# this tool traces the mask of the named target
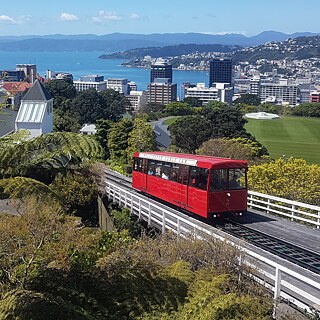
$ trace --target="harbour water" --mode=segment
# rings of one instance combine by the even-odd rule
[[[97,58],[105,52],[20,52],[0,51],[0,70],[14,70],[17,64],[37,64],[37,69],[39,74],[44,77],[47,69],[54,71],[69,72],[73,74],[74,80],[78,80],[80,76],[91,74],[97,74],[102,75],[106,78],[125,78],[136,83],[139,90],[145,90],[148,84],[150,75],[150,70],[142,68],[130,68],[121,66],[122,60],[110,60]],[[179,96],[180,91],[180,87],[183,82],[197,83],[201,82],[207,85],[209,78],[208,73],[204,71],[193,71],[173,70],[173,82],[177,84]]]

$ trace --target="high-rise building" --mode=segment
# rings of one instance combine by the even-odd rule
[[[104,81],[104,77],[103,76],[95,75],[89,75],[85,76],[81,76],[79,81],[73,81],[73,84],[77,91],[82,91],[87,90],[91,88],[93,88],[98,91],[103,91],[107,89],[106,81]]]
[[[147,101],[146,91],[140,91],[134,90],[136,91],[131,91],[127,98],[130,101],[131,105],[132,111],[137,111],[141,108],[146,105]]]
[[[232,101],[233,89],[228,83],[215,83],[209,88],[205,87],[205,83],[197,83],[196,86],[193,86],[186,89],[186,93],[185,97],[191,97],[199,99],[203,104],[207,104],[209,101],[213,101],[213,100],[222,102],[231,105]]]
[[[25,76],[24,82],[25,81],[27,81],[33,84],[37,77],[37,69],[35,64],[16,64],[16,70],[19,71],[23,71]]]
[[[227,83],[232,84],[232,59],[228,58],[220,58],[218,59],[214,59],[210,62],[209,83],[209,87],[211,87],[213,83]]]
[[[150,83],[153,83],[156,78],[165,78],[169,79],[169,82],[172,83],[172,65],[169,64],[162,60],[158,61],[155,64],[151,65],[150,79]]]
[[[128,87],[128,80],[125,78],[108,78],[107,83],[107,89],[112,89],[124,95],[127,95],[129,90]]]
[[[149,83],[147,90],[147,102],[150,103],[155,103],[163,105],[165,105],[173,101],[177,101],[177,84],[172,84],[169,80],[168,78],[155,78],[153,83]]]
[[[259,99],[260,97],[261,102],[266,102],[275,101],[273,102],[280,105],[284,105],[295,106],[297,103],[297,86],[292,84],[280,83],[261,83],[260,86]]]

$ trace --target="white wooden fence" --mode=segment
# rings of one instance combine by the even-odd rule
[[[129,209],[131,213],[137,215],[140,220],[144,220],[150,225],[156,226],[164,232],[170,230],[180,236],[193,236],[201,239],[204,235],[211,236],[239,247],[244,256],[240,262],[252,265],[254,265],[259,274],[256,280],[273,290],[275,302],[282,298],[286,299],[301,309],[310,310],[310,306],[320,311],[320,281],[316,281],[311,278],[284,266],[252,251],[238,246],[235,242],[226,239],[217,232],[215,228],[167,207],[160,206],[154,201],[133,192],[129,189],[110,181],[106,181],[106,193],[109,199]],[[275,210],[274,207],[280,206],[281,212],[284,210],[278,203],[280,198],[272,197],[263,198],[264,195],[250,192],[250,198],[249,205],[258,208],[266,201],[264,209]],[[271,206],[271,200],[276,202]],[[289,200],[288,204],[292,203]],[[267,207],[268,202],[270,207]]]
[[[283,216],[297,222],[304,223],[308,225],[316,227],[318,230],[320,227],[320,207],[299,202],[293,201],[278,197],[268,195],[252,191],[249,191],[248,196],[248,207],[254,209],[268,213]]]

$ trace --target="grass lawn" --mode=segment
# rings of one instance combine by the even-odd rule
[[[280,119],[268,120],[262,120],[248,119],[248,122],[245,126],[246,130],[256,137],[259,142],[266,146],[272,158],[278,158],[284,155],[288,157],[292,156],[298,158],[304,158],[310,165],[311,163],[320,164],[320,119],[314,118],[292,117],[281,117]]]
[[[179,119],[179,116],[173,116],[163,121],[163,125],[168,125],[168,126],[175,122],[178,117]]]

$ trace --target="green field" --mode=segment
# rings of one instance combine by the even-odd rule
[[[266,146],[272,158],[278,158],[284,156],[288,157],[292,156],[298,158],[304,158],[310,165],[311,163],[320,164],[320,119],[314,118],[292,117],[281,117],[280,119],[270,120],[260,120],[248,119],[248,122],[245,126],[246,130],[256,137],[259,142]]]
[[[168,126],[175,122],[178,117],[179,119],[179,116],[173,116],[169,118],[167,118],[167,119],[163,121],[163,125],[168,125]]]

